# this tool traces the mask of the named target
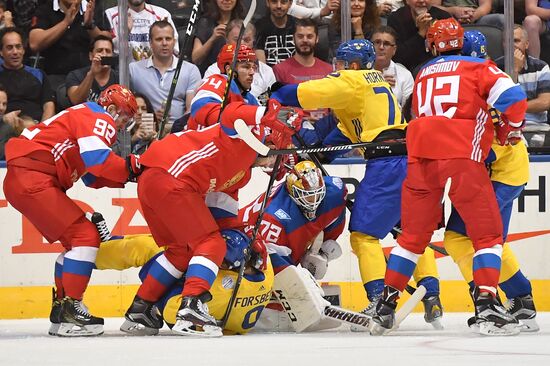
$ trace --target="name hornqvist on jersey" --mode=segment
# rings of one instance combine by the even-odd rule
[[[447,62],[441,62],[428,66],[421,71],[420,77],[422,77],[430,75],[436,73],[443,72],[456,71],[456,70],[460,64],[460,61],[449,61]]]
[[[271,296],[271,292],[268,292],[261,295],[252,296],[246,297],[237,297],[235,302],[235,306],[233,307],[239,307],[237,306],[243,307],[252,306],[265,303],[269,300]]]
[[[373,84],[377,83],[386,82],[381,73],[377,72],[373,72],[371,73],[367,73],[363,74],[363,76],[367,82],[368,83]]]

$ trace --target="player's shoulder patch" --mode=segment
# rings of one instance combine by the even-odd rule
[[[279,208],[274,214],[276,217],[282,220],[291,220],[291,216],[286,212],[283,209]]]
[[[330,180],[328,181],[330,182],[334,185],[339,189],[343,189],[344,185],[344,184],[341,178],[337,177],[329,177]]]

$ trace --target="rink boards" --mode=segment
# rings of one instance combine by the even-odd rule
[[[6,202],[3,190],[0,194],[0,319],[46,317],[49,311],[54,261],[61,249],[61,244],[48,244],[31,224],[18,212]],[[522,270],[533,282],[534,294],[539,310],[550,311],[550,218],[548,203],[550,187],[550,157],[532,157],[530,167],[531,178],[522,197],[515,202],[510,229],[509,241],[521,264]],[[88,189],[79,181],[67,194],[87,210],[102,212],[114,235],[149,233],[148,229],[140,211],[135,184],[130,184],[124,189]],[[131,302],[138,284],[137,269],[124,271],[94,271],[85,299],[93,313],[104,316],[121,316]],[[361,283],[356,259],[350,250],[349,235],[346,231],[338,240],[343,249],[343,256],[331,264],[323,282],[339,285],[341,293],[342,305],[357,310],[362,309],[367,302]],[[441,256],[438,261],[442,287],[442,302],[447,311],[471,311],[466,284],[462,281],[458,270],[450,258]],[[331,174],[344,178],[349,190],[353,195],[354,187],[364,174],[364,164],[359,160],[354,161],[346,160],[326,167]],[[241,193],[240,201],[244,206],[265,190],[268,178],[262,171],[254,169],[253,184],[249,184]],[[383,242],[384,247],[389,248],[394,245],[394,240],[388,237]],[[433,238],[434,244],[442,240],[442,232],[436,232]],[[0,166],[0,183],[4,178],[6,170]]]

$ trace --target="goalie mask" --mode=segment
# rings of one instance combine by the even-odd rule
[[[316,210],[323,200],[326,194],[326,187],[320,170],[316,167],[314,163],[306,160],[296,164],[287,176],[286,185],[288,192],[293,201],[300,207],[305,217],[309,220],[313,220],[316,214]]]
[[[236,268],[240,266],[243,260],[247,262],[250,258],[250,252],[248,248],[249,246],[250,239],[247,235],[240,231],[235,229],[225,229],[220,232],[226,243],[227,248],[225,257],[224,261],[228,269]]]

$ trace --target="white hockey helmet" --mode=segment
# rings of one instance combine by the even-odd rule
[[[320,170],[310,161],[306,160],[300,162],[295,165],[287,176],[286,181],[286,186],[289,194],[292,199],[301,209],[308,220],[314,220],[316,211],[326,195],[326,187]]]

